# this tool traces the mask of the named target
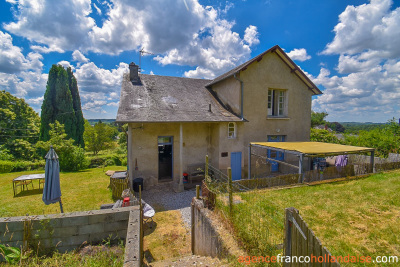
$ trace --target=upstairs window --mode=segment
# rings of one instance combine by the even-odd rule
[[[287,115],[286,108],[286,98],[287,98],[286,94],[286,90],[269,89],[268,92],[268,116],[273,117],[282,117]]]
[[[228,138],[231,139],[236,138],[236,123],[232,122],[231,122],[229,123],[228,124]]]

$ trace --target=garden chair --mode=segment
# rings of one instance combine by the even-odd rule
[[[149,221],[150,223],[150,227],[151,229],[154,223],[154,222],[152,218],[155,214],[155,210],[148,204],[144,201],[142,199],[143,211],[143,221],[146,225]]]

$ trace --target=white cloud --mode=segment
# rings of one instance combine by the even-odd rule
[[[224,9],[203,6],[196,0],[187,1],[177,0],[160,1],[156,0],[139,1],[113,0],[112,3],[102,2],[101,6],[108,7],[101,24],[97,25],[94,19],[90,16],[93,10],[97,10],[98,6],[88,0],[75,0],[34,2],[22,0],[15,3],[15,21],[4,25],[5,29],[12,33],[26,38],[32,42],[31,49],[44,53],[66,51],[78,51],[82,53],[93,52],[103,54],[117,55],[123,51],[136,50],[144,46],[147,51],[160,55],[155,59],[163,65],[170,64],[186,65],[200,67],[188,72],[191,77],[206,77],[211,78],[249,59],[251,51],[250,47],[259,43],[257,27],[252,25],[247,27],[242,38],[237,33],[232,31],[234,22],[220,18],[235,5],[227,1]],[[203,76],[206,72],[213,75]]]
[[[330,76],[330,72],[326,69],[322,68],[319,75],[312,80],[318,85],[322,85],[325,89],[324,94],[313,100],[313,109],[320,111],[326,111],[337,120],[346,121],[350,120],[363,121],[385,121],[395,116],[399,116],[396,112],[400,111],[400,61],[387,62],[384,66],[377,65],[359,72],[355,72],[343,77],[335,76]]]
[[[24,70],[41,69],[43,65],[41,61],[43,58],[40,54],[31,52],[25,57],[22,52],[21,48],[13,45],[12,41],[12,37],[7,33],[0,31],[0,72],[12,74],[13,73],[17,73]]]
[[[66,69],[69,67],[71,67],[73,70],[74,68],[71,64],[70,62],[64,60],[57,63],[57,64],[62,66]]]
[[[340,54],[347,53],[351,54],[360,53],[368,50],[384,52],[386,57],[395,58],[400,56],[400,26],[400,7],[393,10],[389,10],[392,4],[392,0],[371,0],[370,4],[365,4],[358,6],[348,6],[339,16],[339,23],[334,27],[335,36],[333,41],[327,45],[323,53],[326,54]]]
[[[100,8],[94,3],[93,4],[94,8],[95,8],[97,13],[100,15],[102,14],[102,12]]]
[[[102,106],[107,105],[107,102],[106,101],[96,100],[94,101],[85,103],[82,107],[82,110],[88,110],[101,109]]]
[[[82,62],[80,63],[85,63],[89,61],[89,59],[84,56],[79,50],[76,50],[72,53],[73,61]]]
[[[293,60],[295,60],[303,62],[304,61],[311,59],[311,56],[307,54],[307,52],[305,48],[302,48],[298,49],[296,48],[294,49],[288,53],[286,54]]]
[[[45,54],[53,52],[64,53],[65,51],[57,46],[51,45],[48,48],[47,46],[31,45],[30,48],[34,51]]]
[[[84,47],[88,45],[88,32],[94,27],[95,23],[94,19],[88,16],[91,12],[91,0],[51,1],[35,1],[21,0],[15,3],[17,11],[14,14],[16,21],[2,25],[6,30],[16,35],[22,36],[41,45],[34,45],[32,49],[43,52],[70,50],[74,50],[80,47]]]
[[[117,102],[111,102],[107,104],[107,106],[111,106],[118,107],[119,105],[119,101]]]
[[[127,64],[121,62],[115,69],[109,70],[97,67],[93,62],[89,62],[84,64],[77,68],[75,72],[75,76],[77,79],[79,87],[84,89],[85,92],[100,92],[104,93],[119,92],[122,80],[123,73],[127,72],[129,68]]]
[[[350,120],[363,121],[386,121],[392,117],[397,117],[400,110],[400,45],[400,8],[391,10],[392,0],[371,0],[370,3],[357,6],[348,6],[339,16],[339,23],[334,27],[335,36],[332,42],[328,44],[322,54],[339,54],[337,70],[340,75],[331,75],[327,69],[321,68],[320,74],[312,79],[316,84],[325,87],[324,94],[313,100],[313,108],[320,111],[324,110],[337,120],[346,121]]]
[[[256,26],[250,25],[245,30],[244,41],[248,43],[251,46],[259,44],[260,42],[258,38],[259,32],[258,34],[257,28]]]

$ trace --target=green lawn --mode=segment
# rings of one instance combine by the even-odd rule
[[[77,172],[63,172],[60,174],[61,184],[62,200],[64,212],[82,211],[86,210],[99,209],[101,204],[112,203],[111,191],[107,187],[109,183],[109,176],[106,176],[102,168],[95,168]],[[38,173],[44,173],[44,171],[27,171],[25,172],[16,172],[4,174],[0,174],[0,217],[31,215],[36,215],[60,213],[60,208],[58,204],[45,205],[42,200],[42,190],[38,190],[38,181],[33,181],[35,189],[22,192],[15,197],[13,195],[12,180],[20,175]],[[120,166],[109,166],[104,170],[126,170],[126,167]]]
[[[232,221],[237,235],[241,237],[248,250],[267,253],[266,247],[260,249],[261,244],[268,243],[267,236],[278,237],[278,241],[272,243],[278,243],[283,238],[282,223],[273,221],[273,219],[283,220],[283,212],[286,207],[295,207],[321,241],[330,251],[335,256],[357,255],[371,256],[374,260],[375,256],[392,255],[400,257],[400,170],[373,175],[362,179],[333,183],[279,190],[262,190],[237,194],[233,197],[241,199],[242,203],[234,205],[235,215]],[[252,241],[257,238],[262,238],[257,242]],[[267,234],[264,230],[269,229]]]

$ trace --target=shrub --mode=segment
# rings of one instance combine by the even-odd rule
[[[26,161],[6,161],[0,160],[0,173],[5,173],[14,172],[25,171],[43,169],[45,166],[45,161],[43,160],[34,162]]]
[[[57,120],[54,124],[50,124],[50,140],[45,142],[41,141],[37,142],[37,147],[45,152],[49,151],[51,144],[59,157],[60,169],[63,171],[75,171],[87,168],[89,164],[86,158],[84,150],[81,148],[73,145],[74,139],[67,139],[67,135],[65,134],[64,125],[61,125]]]
[[[0,173],[6,173],[11,172],[14,168],[14,162],[10,161],[8,161],[0,160]]]

